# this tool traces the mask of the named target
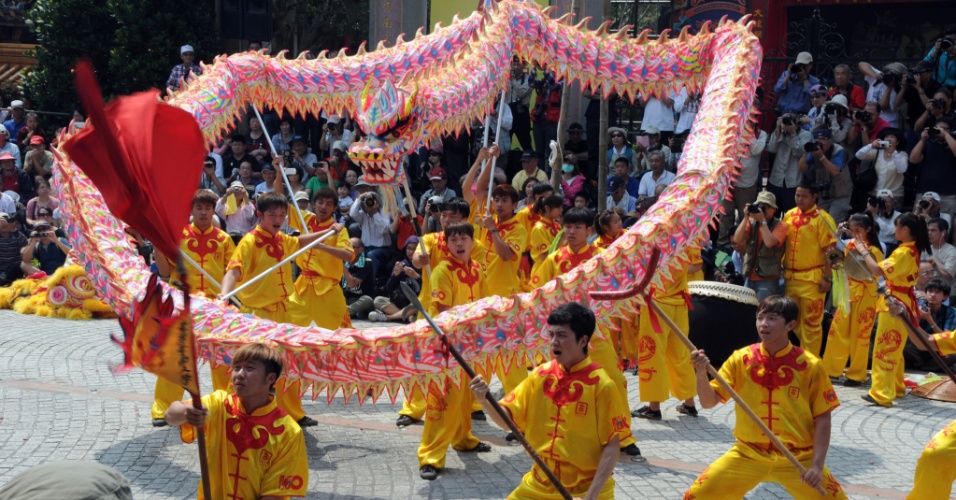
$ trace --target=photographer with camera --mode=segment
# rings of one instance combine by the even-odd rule
[[[806,115],[799,116],[798,121],[803,129],[811,131],[819,127],[824,125],[824,104],[827,100],[827,92],[823,85],[816,85],[810,88],[811,106]]]
[[[54,227],[48,223],[42,222],[35,226],[30,235],[28,245],[22,249],[21,269],[26,277],[42,271],[49,276],[64,265],[71,249],[62,230]],[[32,264],[35,258],[38,263],[37,267]]]
[[[850,109],[845,96],[839,94],[834,96],[830,100],[825,102],[823,106],[822,116],[817,120],[819,124],[814,128],[826,128],[830,130],[834,142],[845,147],[847,142],[848,135],[853,122],[850,116]]]
[[[758,193],[756,203],[748,203],[745,208],[746,218],[738,225],[733,237],[734,246],[743,250],[743,273],[746,279],[744,286],[754,290],[759,302],[768,296],[781,294],[780,281],[782,270],[781,261],[785,251],[785,241],[788,229],[788,225],[774,217],[777,210],[776,200],[773,194],[767,191]]]
[[[952,214],[956,208],[956,156],[956,140],[953,136],[952,130],[954,119],[944,118],[937,122],[935,126],[925,128],[922,132],[919,141],[910,153],[910,162],[915,165],[919,165],[919,173],[916,185],[917,199],[922,198],[922,193],[931,192],[938,193],[940,209],[943,213]]]
[[[850,111],[855,111],[863,109],[866,101],[864,90],[861,86],[856,85],[851,82],[852,73],[850,67],[846,64],[840,64],[834,66],[834,86],[829,90],[828,95],[831,100],[838,95],[843,96]]]
[[[931,250],[931,252],[923,251],[920,257],[921,262],[929,262],[932,266],[935,273],[934,278],[943,280],[950,285],[956,277],[956,248],[947,242],[950,225],[944,218],[930,218],[927,222],[927,228]]]
[[[923,60],[934,65],[934,70],[932,75],[932,79],[941,85],[948,88],[952,91],[956,90],[956,26],[950,25],[943,29],[943,36],[936,40],[934,46],[928,53]]]
[[[777,119],[776,128],[772,133],[766,147],[767,151],[776,155],[769,175],[768,190],[773,193],[782,212],[786,212],[795,206],[794,197],[796,188],[800,183],[802,175],[799,164],[800,159],[804,154],[804,145],[812,140],[811,132],[799,128],[794,114],[786,114]]]
[[[342,119],[336,115],[328,116],[327,122],[322,127],[322,135],[319,144],[319,148],[323,153],[327,151],[331,157],[333,154],[332,150],[337,142],[343,142],[346,150],[350,144],[354,141],[354,132],[343,127]]]
[[[382,212],[382,202],[377,193],[371,192],[366,192],[359,195],[353,203],[349,213],[350,218],[361,227],[361,241],[369,258],[372,262],[373,275],[376,280],[384,276],[383,271],[390,265],[394,255],[393,244],[393,233],[397,232],[398,213],[394,218],[387,214]]]
[[[818,78],[810,74],[813,63],[813,57],[807,52],[800,52],[797,57],[795,63],[782,73],[774,87],[774,91],[777,95],[777,114],[796,113],[805,114],[810,108],[810,88],[821,83]]]
[[[0,212],[0,286],[7,286],[24,275],[21,268],[22,252],[29,242],[26,236],[16,228],[15,215],[10,213]]]
[[[929,220],[937,218],[943,219],[947,224],[952,225],[952,217],[950,213],[942,212],[940,206],[941,196],[935,192],[930,191],[923,194],[918,200],[914,209],[914,213],[919,216],[928,223]]]
[[[511,78],[508,85],[509,107],[513,117],[513,125],[512,130],[523,150],[532,150],[530,101],[534,77],[527,71],[527,63],[514,55],[511,67]]]
[[[828,129],[818,129],[813,132],[814,141],[806,143],[804,147],[805,154],[799,159],[799,169],[804,175],[806,181],[816,185],[820,195],[817,203],[819,207],[827,212],[837,221],[845,221],[849,216],[851,208],[850,200],[852,192],[852,182],[849,171],[845,166],[845,154],[843,148],[833,142],[832,135]]]
[[[931,94],[933,99],[929,99],[923,112],[919,115],[914,124],[914,131],[919,134],[927,127],[934,126],[937,122],[943,118],[948,118],[953,119],[956,115],[953,111],[952,102],[952,94],[947,88],[940,88]]]
[[[867,102],[875,102],[879,104],[881,117],[894,127],[898,127],[898,108],[902,103],[902,98],[898,95],[902,88],[904,75],[909,74],[906,66],[897,62],[890,63],[884,66],[883,70],[879,71],[867,62],[859,62],[859,68],[869,86],[867,97]]]
[[[864,110],[855,112],[852,116],[852,121],[853,125],[848,132],[847,141],[847,145],[854,147],[858,144],[863,145],[871,143],[879,134],[882,130],[890,127],[889,123],[880,116],[881,108],[880,104],[876,102],[870,101],[865,104]]]
[[[893,128],[887,128],[880,132],[877,140],[865,145],[857,151],[855,156],[860,160],[873,162],[870,168],[874,168],[877,178],[877,183],[871,195],[881,190],[889,190],[895,198],[902,200],[904,176],[908,166],[908,156],[905,151],[906,145],[903,131]]]
[[[886,254],[890,253],[897,247],[898,243],[895,234],[895,221],[902,214],[895,210],[896,201],[894,197],[893,192],[887,189],[882,189],[877,191],[875,196],[871,196],[867,201],[866,212],[869,213],[877,224],[879,231],[879,239],[886,249]]]

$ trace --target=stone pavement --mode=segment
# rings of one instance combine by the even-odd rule
[[[73,321],[45,319],[0,310],[0,485],[28,467],[53,460],[94,460],[118,469],[132,482],[136,499],[176,499],[194,497],[199,476],[196,447],[182,444],[175,429],[150,427],[150,412],[154,377],[141,371],[114,376],[109,368],[122,360],[120,349],[109,341],[109,334],[120,333],[116,321]],[[474,455],[450,451],[445,472],[433,483],[418,479],[416,451],[422,427],[395,428],[396,408],[387,402],[343,405],[341,396],[328,405],[322,400],[305,404],[306,411],[321,423],[305,431],[310,465],[309,499],[464,499],[505,498],[532,464],[521,448],[506,445],[503,432],[490,423],[476,422],[475,434],[495,446],[493,452]],[[839,387],[837,392],[843,404],[833,413],[833,435],[827,463],[851,498],[903,498],[911,486],[915,462],[930,437],[954,418],[956,406],[909,396],[892,409],[872,408],[859,399],[864,390]],[[678,499],[703,468],[732,445],[733,404],[702,412],[699,418],[678,416],[676,400],[665,402],[663,422],[634,420],[633,428],[648,463],[640,464],[623,459],[615,469],[616,498]],[[746,496],[750,499],[790,498],[782,488],[764,484]],[[629,374],[631,406],[637,407],[636,379]]]

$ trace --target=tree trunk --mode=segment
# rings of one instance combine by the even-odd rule
[[[556,137],[557,147],[556,149],[557,153],[555,161],[551,164],[552,172],[556,169],[560,169],[563,162],[563,155],[562,136],[566,127],[567,117],[570,100],[570,88],[569,81],[565,81],[562,90],[561,107]],[[556,175],[552,174],[552,184],[556,194],[560,191],[561,173]],[[578,6],[579,0],[571,0],[570,12],[573,16],[578,10]],[[548,145],[542,145],[538,147],[548,147]],[[577,19],[572,18],[572,22]]]
[[[608,148],[607,137],[609,106],[608,100],[604,98],[602,93],[599,126],[599,156],[598,160],[599,164],[598,179],[598,205],[599,213],[607,209],[606,203],[607,193],[607,181],[608,175],[607,152]]]

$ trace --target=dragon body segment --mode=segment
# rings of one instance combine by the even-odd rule
[[[543,320],[555,306],[574,300],[590,304],[605,332],[611,328],[609,319],[627,302],[590,301],[588,291],[617,291],[643,279],[654,248],[662,249],[661,266],[657,271],[651,289],[666,290],[687,262],[686,247],[704,236],[739,167],[737,159],[758,78],[762,48],[744,23],[723,22],[712,31],[649,42],[645,34],[635,39],[607,35],[605,27],[592,32],[551,18],[531,2],[500,0],[496,6],[406,43],[350,57],[287,60],[249,52],[219,59],[168,101],[194,114],[210,143],[222,135],[248,102],[294,113],[346,112],[354,116],[368,137],[350,148],[349,155],[362,166],[368,180],[388,185],[401,179],[400,156],[446,133],[457,133],[490,110],[499,91],[506,84],[512,53],[554,69],[559,79],[580,80],[586,87],[631,96],[641,93],[655,95],[685,86],[690,90],[706,89],[697,120],[683,151],[677,177],[647,214],[605,252],[532,292],[511,297],[491,297],[447,311],[435,318],[466,358],[489,367],[502,355],[508,360],[544,349]],[[252,340],[271,340],[284,351],[288,375],[311,382],[314,397],[325,391],[330,401],[341,389],[346,397],[371,391],[374,399],[386,391],[393,399],[402,386],[406,391],[445,372],[448,361],[438,340],[425,322],[388,328],[327,330],[272,323],[198,297],[192,301],[201,356],[217,364],[225,361],[233,347]],[[67,215],[70,237],[97,290],[119,314],[130,315],[137,296],[142,293],[150,276],[91,182],[60,151],[55,179]]]

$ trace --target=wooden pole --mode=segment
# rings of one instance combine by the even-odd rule
[[[570,81],[566,80],[563,84],[559,120],[557,127],[556,142],[557,143],[555,159],[550,166],[552,170],[551,181],[556,194],[560,192],[560,185],[562,177],[560,171],[555,175],[555,169],[560,169],[563,161],[563,156],[562,135],[566,127],[568,111],[570,104]],[[571,0],[570,12],[573,16],[578,12],[579,4],[579,0]],[[548,148],[549,144],[535,145],[539,148]],[[572,21],[576,20],[572,17]]]
[[[406,202],[409,208],[413,226],[419,239],[418,249],[423,254],[428,254],[425,245],[424,247],[423,231],[418,222],[417,217],[417,213],[410,189],[407,174],[401,179],[400,183],[404,190]],[[432,269],[431,271],[430,261],[426,261],[424,267],[430,277]]]
[[[219,282],[214,278],[205,270],[197,263],[186,254],[181,252],[180,255],[185,262],[189,264],[201,273],[201,274],[221,291],[222,287],[220,282]],[[236,306],[241,308],[242,306],[241,302],[235,297],[230,297],[230,299]]]
[[[500,101],[496,123],[496,129],[495,142],[500,145],[501,124],[503,117],[503,111],[506,105],[507,87],[501,91],[500,97]],[[494,184],[494,173],[498,156],[494,156],[491,161],[490,168],[491,169],[485,206],[485,212],[490,214],[491,201]],[[502,151],[501,154],[507,154],[507,151]]]
[[[607,137],[609,106],[608,100],[604,97],[602,92],[601,96],[599,130],[599,154],[598,163],[599,167],[598,174],[598,208],[600,213],[607,209],[606,203],[607,195],[607,182],[609,165],[607,163],[607,152],[608,148]],[[594,138],[588,138],[590,141]]]

